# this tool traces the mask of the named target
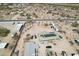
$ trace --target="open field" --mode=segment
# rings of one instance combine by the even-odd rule
[[[6,19],[15,20],[19,20],[26,19],[24,20],[31,19],[79,19],[79,7],[78,9],[79,5],[78,7],[79,4],[73,4],[75,3],[71,4],[60,4],[62,3],[58,4],[21,4],[17,3],[19,4],[1,4],[0,6],[3,6],[1,7],[0,8],[1,8],[0,11],[0,19],[3,20],[8,20]],[[8,9],[10,10],[5,10]]]

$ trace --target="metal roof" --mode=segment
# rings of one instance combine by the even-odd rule
[[[5,47],[7,43],[0,43],[0,48],[5,48]]]
[[[18,32],[20,29],[22,25],[23,24],[17,24],[16,27],[15,31]]]
[[[46,40],[44,41],[48,40],[59,39],[60,39],[58,35],[56,33],[52,32],[44,32],[40,33],[40,34],[38,39],[41,40]],[[46,36],[42,36],[40,35],[45,35],[45,34],[49,35],[51,34],[55,34],[55,35],[44,37]]]
[[[25,43],[25,56],[35,56],[35,47],[34,42],[27,42],[29,43]]]
[[[15,33],[19,32],[19,31],[22,26],[22,24],[16,24],[16,25],[15,29],[10,32],[12,32],[12,36],[14,36]]]

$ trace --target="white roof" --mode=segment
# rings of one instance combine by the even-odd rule
[[[12,35],[13,37],[15,33],[19,32],[19,31],[22,26],[22,24],[16,24],[16,25],[15,29],[12,30],[11,33],[12,31]]]
[[[19,31],[22,25],[23,24],[17,24],[16,27],[16,32]]]
[[[4,48],[5,47],[7,43],[0,43],[0,48]]]
[[[35,56],[35,47],[34,42],[27,42],[29,43],[25,43],[25,56]]]

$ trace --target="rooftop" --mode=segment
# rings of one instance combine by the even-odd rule
[[[35,53],[34,42],[27,42],[29,43],[25,43],[25,55],[28,56],[35,56]]]
[[[5,48],[5,47],[7,43],[0,43],[0,48]]]
[[[60,39],[58,35],[53,32],[42,32],[41,34],[40,32],[39,40],[51,40],[56,39]]]

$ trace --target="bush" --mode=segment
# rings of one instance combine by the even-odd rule
[[[66,15],[66,17],[70,18],[71,16],[70,15]]]
[[[26,13],[27,19],[31,19],[31,15],[27,13],[27,15]]]
[[[45,22],[44,26],[48,26],[47,22],[46,24]]]
[[[77,22],[75,22],[71,24],[71,26],[76,27],[79,25]]]
[[[53,13],[52,12],[52,10],[48,10],[47,14]]]
[[[24,13],[21,13],[20,16],[25,16]]]
[[[29,34],[26,35],[27,37],[31,35]]]
[[[62,17],[65,17],[65,14],[63,13],[59,15]]]
[[[4,37],[8,35],[10,32],[11,31],[5,28],[0,28],[0,36]]]
[[[48,51],[47,54],[47,56],[52,56],[53,55],[52,51]]]
[[[39,17],[35,14],[37,13],[33,13],[33,16],[37,18]]]

